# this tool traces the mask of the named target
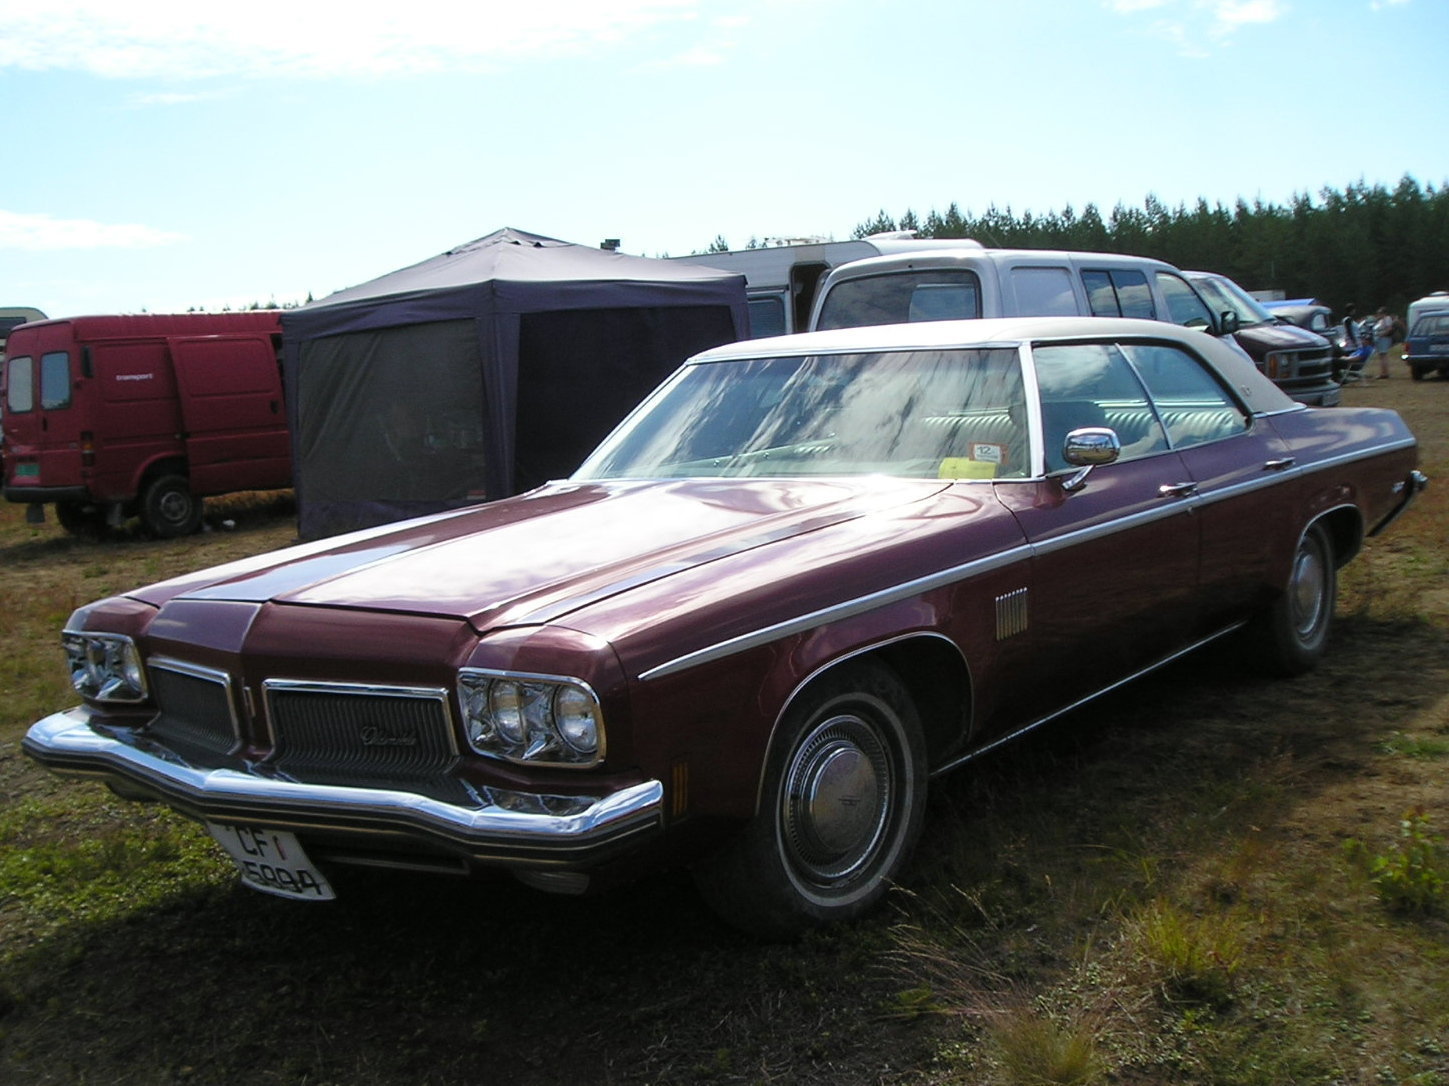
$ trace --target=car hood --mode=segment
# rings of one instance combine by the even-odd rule
[[[459,617],[482,629],[556,619],[574,609],[685,570],[883,510],[923,501],[950,485],[941,481],[870,478],[819,480],[699,480],[551,485],[518,498],[280,551],[137,590],[131,596],[159,607],[174,599],[281,603]]]
[[[1265,350],[1308,349],[1326,349],[1330,346],[1325,338],[1316,333],[1292,323],[1263,323],[1244,326],[1236,333],[1239,337]]]

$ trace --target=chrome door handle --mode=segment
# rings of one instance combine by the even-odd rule
[[[1159,487],[1159,494],[1163,497],[1185,497],[1195,495],[1198,491],[1198,484],[1194,482],[1184,482],[1175,484],[1165,484]]]
[[[1292,457],[1285,458],[1266,461],[1263,469],[1271,471],[1283,471],[1292,468],[1296,463],[1296,459]]]

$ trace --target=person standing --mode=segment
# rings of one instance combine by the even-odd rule
[[[1376,312],[1372,327],[1373,343],[1373,351],[1379,362],[1379,370],[1378,379],[1386,379],[1390,378],[1389,365],[1389,354],[1393,345],[1393,333],[1398,324],[1398,317],[1388,313],[1386,307],[1380,306]]]

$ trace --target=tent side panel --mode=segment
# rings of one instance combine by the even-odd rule
[[[571,474],[583,459],[647,394],[691,354],[736,339],[731,307],[724,305],[569,310],[525,314],[521,317],[516,420],[514,492]]]
[[[462,319],[329,336],[302,342],[299,352],[294,428],[300,535],[314,538],[483,500],[489,451],[485,429],[481,353],[475,320]]]

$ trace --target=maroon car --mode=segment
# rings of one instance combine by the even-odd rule
[[[870,327],[728,345],[691,358],[569,478],[504,501],[268,554],[102,600],[75,612],[62,635],[80,705],[34,724],[24,750],[53,771],[102,779],[123,796],[160,801],[208,825],[252,886],[295,898],[332,897],[326,871],[348,862],[456,872],[499,866],[540,888],[577,893],[661,864],[689,864],[712,906],[735,924],[770,935],[861,913],[880,898],[919,834],[928,780],[1206,642],[1233,633],[1254,661],[1288,674],[1310,668],[1326,648],[1338,569],[1410,502],[1422,484],[1414,437],[1390,410],[1304,408],[1210,336],[1164,323],[1088,318],[1032,318]]]

